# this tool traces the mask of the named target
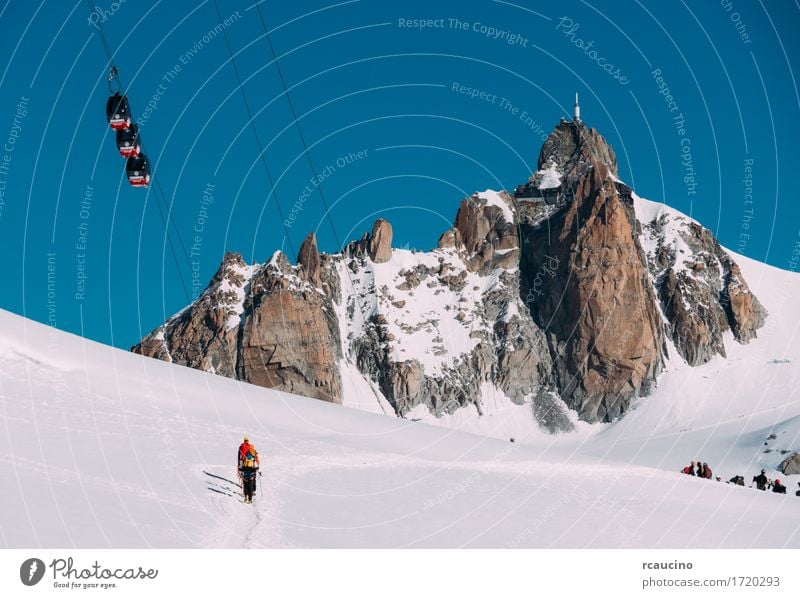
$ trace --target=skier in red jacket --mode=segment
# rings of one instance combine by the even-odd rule
[[[256,492],[256,477],[260,464],[260,458],[254,446],[249,442],[249,438],[245,436],[238,450],[237,457],[237,471],[242,484],[242,488],[246,503],[252,503],[252,499]]]
[[[245,436],[242,443],[238,448],[237,463],[237,470],[241,468],[243,462],[245,457],[252,450],[255,454],[255,449],[254,445],[250,444],[249,437]]]

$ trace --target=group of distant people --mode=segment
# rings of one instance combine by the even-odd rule
[[[756,484],[757,489],[764,491],[766,491],[771,488],[773,493],[786,494],[787,490],[786,486],[782,484],[780,479],[771,480],[767,477],[764,469],[762,469],[759,475],[753,477],[752,483]],[[738,485],[744,485],[742,476],[734,476],[743,482]],[[795,494],[800,497],[800,490]]]
[[[771,480],[767,477],[765,469],[762,469],[759,475],[753,477],[751,488],[755,483],[755,487],[759,490],[765,491],[770,490],[774,493],[783,494],[787,494],[787,489],[780,479]],[[713,479],[713,473],[707,463],[696,461],[692,461],[690,465],[682,469],[683,474],[690,475],[707,479]],[[739,474],[730,479],[727,483],[741,486],[745,486],[745,478]],[[800,498],[800,489],[794,494]],[[722,482],[721,477],[717,475],[716,480]],[[800,486],[800,481],[797,485]]]
[[[713,479],[713,474],[708,464],[698,461],[692,461],[691,464],[683,469],[681,473],[707,479]]]

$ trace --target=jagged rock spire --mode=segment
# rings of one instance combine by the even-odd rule
[[[384,263],[390,261],[392,254],[392,248],[391,246],[393,233],[391,224],[387,221],[383,219],[378,219],[374,223],[368,246],[368,253],[373,262],[378,263]]]
[[[316,236],[312,231],[303,242],[298,253],[297,262],[303,269],[303,274],[306,280],[318,288],[321,285],[320,274],[320,255],[318,250]]]

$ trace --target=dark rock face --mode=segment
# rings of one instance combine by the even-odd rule
[[[494,330],[494,351],[497,356],[497,365],[496,382],[499,388],[514,401],[523,401],[527,396],[536,395],[544,387],[553,388],[553,377],[552,366],[549,356],[546,338],[542,330],[532,324],[528,313],[518,317],[506,318],[508,317],[497,318]]]
[[[439,254],[438,261],[430,265],[423,263],[412,269],[401,270],[396,277],[395,289],[379,289],[376,298],[378,313],[369,320],[363,332],[352,341],[351,352],[359,370],[375,383],[398,414],[404,417],[421,404],[437,415],[449,414],[465,406],[482,413],[482,384],[493,384],[513,400],[521,402],[531,398],[543,388],[552,389],[552,375],[544,337],[519,302],[518,273],[500,272],[495,290],[483,293],[478,303],[466,299],[474,294],[474,288],[467,284],[469,276],[464,264],[459,268],[453,267],[455,255]],[[418,311],[427,307],[425,300],[414,304],[416,294],[424,291],[455,298],[442,312],[431,313],[430,318],[405,317],[398,311],[413,305]],[[460,346],[454,349],[445,337],[452,333],[441,327],[441,320],[455,320],[467,332],[474,347]],[[405,359],[401,357],[404,345],[426,331],[439,331],[428,350]],[[457,351],[461,353],[437,369],[431,368],[431,357],[447,356]],[[348,311],[356,311],[353,297],[348,297]],[[361,266],[355,265],[350,270],[361,273]],[[552,419],[559,425],[567,426],[562,420]]]
[[[523,227],[523,289],[536,322],[546,333],[562,398],[587,421],[608,421],[621,415],[635,397],[648,393],[662,367],[663,334],[658,309],[636,234],[632,209],[623,203],[605,165],[596,161],[579,181],[572,204],[549,220],[549,232],[541,228]]]
[[[666,271],[663,282],[659,289],[659,295],[664,307],[664,312],[670,324],[669,333],[680,355],[691,365],[698,365],[708,362],[716,353],[725,356],[723,333],[727,327],[725,315],[718,303],[704,302],[699,297],[709,299],[713,290],[684,271],[677,273],[671,268]]]

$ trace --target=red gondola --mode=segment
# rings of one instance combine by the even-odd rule
[[[132,125],[130,108],[126,96],[117,92],[108,98],[106,106],[106,114],[110,127],[115,130],[119,130],[128,128]]]
[[[132,124],[127,128],[116,130],[116,144],[121,155],[126,158],[138,156],[141,154],[141,145],[140,145],[138,128],[136,124]]]
[[[128,158],[126,164],[126,173],[130,184],[134,187],[147,187],[150,182],[150,172],[148,158],[143,154],[138,154],[140,155]]]

